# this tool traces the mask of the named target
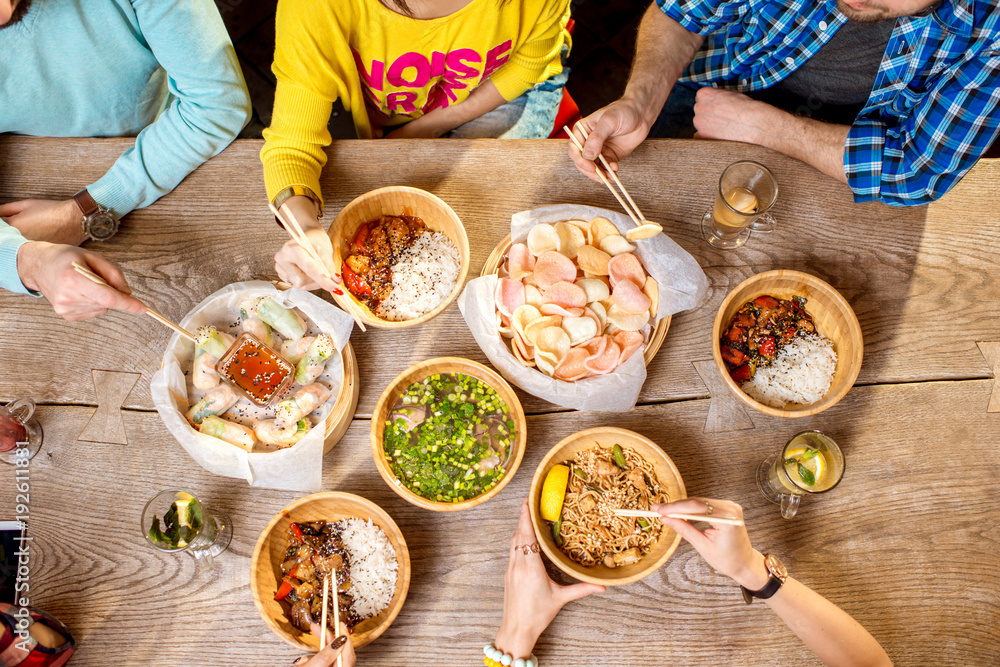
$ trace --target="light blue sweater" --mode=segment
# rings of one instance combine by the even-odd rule
[[[136,141],[95,184],[75,182],[72,172],[64,175],[66,198],[86,186],[96,201],[108,207],[119,217],[152,203],[175,187],[195,168],[228,146],[249,119],[251,108],[247,89],[230,39],[213,0],[36,0],[22,22],[0,31],[0,132],[57,137],[136,136]],[[0,221],[0,287],[25,293],[16,271],[16,253],[24,238]]]

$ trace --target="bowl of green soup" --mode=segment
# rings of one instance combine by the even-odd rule
[[[392,381],[379,398],[371,422],[371,444],[373,457],[380,474],[393,491],[412,504],[435,511],[457,511],[480,505],[499,493],[514,475],[522,460],[526,443],[526,421],[522,407],[512,388],[500,375],[479,363],[457,357],[442,357],[421,362],[409,368]]]

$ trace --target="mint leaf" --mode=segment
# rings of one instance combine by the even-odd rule
[[[802,461],[808,460],[814,458],[818,454],[818,450],[814,449],[807,449],[802,456]]]
[[[800,477],[805,484],[812,487],[815,483],[815,477],[813,472],[804,466],[800,463],[798,466],[798,473]]]

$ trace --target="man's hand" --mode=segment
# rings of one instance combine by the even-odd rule
[[[121,310],[137,314],[145,313],[146,307],[131,295],[131,291],[121,271],[98,254],[67,245],[60,245],[44,242],[30,242],[22,245],[17,252],[17,268],[20,279],[27,289],[40,291],[60,316],[69,321],[75,321],[101,316],[109,309]],[[96,284],[73,269],[74,261],[90,269],[109,283],[110,287]]]
[[[737,141],[748,143],[763,144],[763,130],[767,127],[767,123],[775,120],[772,112],[779,110],[765,103],[757,101],[739,92],[715,88],[708,86],[698,90],[694,107],[694,125],[697,131],[696,138]]]
[[[624,98],[595,112],[583,120],[582,125],[590,130],[582,153],[571,140],[569,144],[569,154],[580,171],[593,180],[599,182],[595,162],[599,154],[603,154],[613,170],[618,171],[618,162],[631,153],[647,137],[650,126],[644,119],[643,108]]]
[[[79,207],[73,199],[63,201],[43,200],[23,200],[0,205],[0,217],[4,218],[10,225],[18,229],[25,238],[34,241],[45,241],[58,244],[79,245],[86,240],[82,228],[83,215]]]

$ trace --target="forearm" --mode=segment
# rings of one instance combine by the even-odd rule
[[[850,126],[832,124],[796,116],[770,105],[761,103],[756,126],[758,140],[754,142],[793,157],[844,183],[848,182],[844,167],[844,152]]]
[[[432,135],[438,137],[503,105],[506,101],[491,80],[487,80],[470,93],[468,97],[460,103],[443,108],[437,108],[414,122],[426,124],[433,129]]]
[[[676,21],[666,16],[654,3],[650,5],[641,22],[637,39],[636,51],[628,83],[622,99],[633,102],[641,109],[646,123],[651,125],[661,110],[673,86],[694,57],[704,40],[702,36],[688,31]]]
[[[790,576],[774,595],[765,602],[812,651],[828,666],[841,665],[856,667],[892,665],[891,661],[879,643],[852,617],[828,600]],[[751,567],[734,577],[735,581],[751,590],[758,590],[766,585],[769,576],[764,565],[763,555],[755,551]]]
[[[511,655],[515,658],[527,659],[530,655],[541,633],[530,627],[518,627],[517,623],[510,620],[505,616],[495,638],[494,645],[497,649]]]

